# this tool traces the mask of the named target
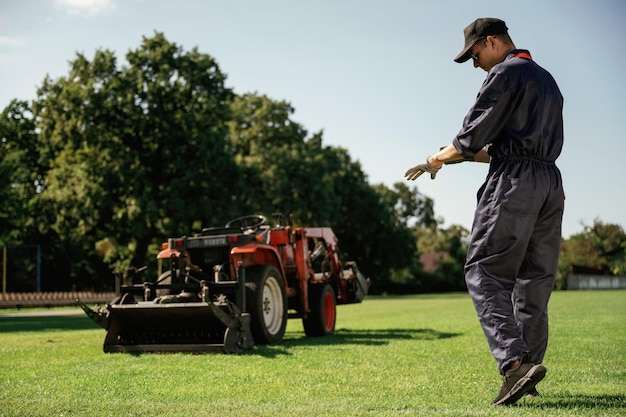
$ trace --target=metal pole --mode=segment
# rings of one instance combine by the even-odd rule
[[[7,264],[6,266],[7,258],[7,248],[5,245],[3,248],[3,262],[2,283],[2,290],[3,294],[6,294],[6,285],[7,283],[6,274]]]
[[[41,248],[39,244],[36,245],[37,250],[36,273],[36,289],[37,293],[41,293]]]
[[[246,289],[245,284],[246,280],[245,275],[245,269],[242,262],[240,261],[238,262],[237,277],[236,302],[241,312],[246,312]]]

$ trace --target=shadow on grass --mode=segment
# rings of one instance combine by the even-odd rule
[[[565,410],[570,409],[574,410],[589,409],[626,409],[626,396],[620,395],[595,395],[573,394],[561,394],[559,395],[549,395],[542,397],[536,401],[522,403],[518,403],[517,406],[525,408],[548,409],[556,409]]]
[[[296,338],[290,337],[285,338],[282,343],[275,345],[267,345],[257,346],[248,354],[254,354],[266,357],[272,357],[282,355],[290,355],[289,350],[293,348],[304,346],[315,346],[324,347],[336,345],[353,345],[384,346],[395,340],[419,340],[426,341],[452,338],[460,335],[460,333],[451,333],[441,332],[431,329],[392,329],[362,330],[337,329],[333,335],[322,337],[306,337],[303,333]]]
[[[362,330],[336,329],[333,335],[322,337],[306,337],[303,332],[293,333],[288,333],[285,338],[280,344],[272,345],[258,345],[242,354],[258,355],[266,357],[275,357],[285,355],[290,355],[290,349],[306,346],[317,346],[321,347],[348,345],[383,346],[395,340],[417,340],[426,341],[452,338],[460,335],[460,333],[441,332],[431,329],[391,329]],[[35,316],[7,317],[0,316],[0,333],[49,331],[62,330],[86,330],[99,328],[87,317],[78,315],[74,316],[37,315]]]
[[[0,316],[0,333],[19,332],[31,331],[70,330],[74,330],[97,329],[98,327],[86,316],[60,316],[48,315],[50,316],[10,317],[4,317]]]

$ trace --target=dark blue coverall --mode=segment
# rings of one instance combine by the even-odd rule
[[[532,60],[527,50],[515,50],[490,70],[453,144],[460,154],[469,159],[486,145],[491,159],[488,175],[477,194],[477,204],[465,268],[466,283],[482,327],[493,355],[502,374],[510,363],[521,358],[527,352],[532,363],[542,363],[547,346],[548,338],[548,303],[555,281],[561,238],[561,226],[564,207],[564,195],[560,171],[555,164],[563,145],[562,95],[552,76]]]

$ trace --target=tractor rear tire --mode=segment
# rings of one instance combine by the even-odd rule
[[[306,336],[311,337],[317,337],[331,335],[334,333],[336,321],[336,302],[335,293],[331,285],[327,284],[309,285],[309,304],[311,312],[303,319],[303,325]]]
[[[281,274],[274,266],[257,266],[246,269],[246,307],[251,319],[250,329],[256,345],[281,343],[285,333],[287,321],[287,300],[284,282]]]

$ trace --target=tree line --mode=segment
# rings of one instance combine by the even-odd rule
[[[310,133],[293,118],[294,109],[290,103],[255,94],[238,95],[226,86],[226,76],[213,57],[193,49],[187,52],[158,32],[126,55],[126,64],[119,66],[114,52],[98,49],[91,60],[79,53],[70,64],[69,75],[53,80],[46,76],[32,103],[13,100],[0,116],[0,244],[16,246],[37,243],[42,249],[42,286],[43,290],[106,289],[112,285],[111,270],[123,270],[132,266],[154,266],[156,253],[165,238],[189,234],[204,227],[222,225],[232,218],[250,214],[292,213],[297,224],[305,226],[331,226],[337,235],[344,258],[356,260],[363,271],[372,277],[376,289],[382,290],[395,270],[417,269],[415,229],[408,224],[429,225],[435,223],[431,200],[403,184],[370,186],[360,164],[352,159],[346,149],[324,145],[322,132]],[[32,283],[32,258],[19,251],[8,261],[14,282],[22,269]]]
[[[433,210],[433,201],[405,183],[371,185],[359,162],[352,159],[346,149],[324,145],[322,132],[310,132],[293,118],[292,104],[255,93],[237,94],[226,85],[226,76],[213,57],[194,49],[186,51],[157,32],[125,56],[127,62],[119,66],[116,55],[108,50],[97,50],[91,60],[79,53],[71,63],[68,75],[53,80],[46,76],[31,103],[14,100],[0,114],[0,246],[16,248],[7,261],[13,291],[32,289],[34,261],[32,255],[16,249],[35,244],[41,248],[41,290],[112,289],[112,272],[145,265],[154,269],[159,245],[169,237],[193,233],[204,227],[223,225],[232,218],[250,214],[292,213],[298,226],[330,226],[335,231],[344,260],[356,260],[361,270],[373,280],[373,293],[454,290],[464,290],[463,271],[468,230],[458,225],[443,229]],[[443,254],[435,271],[425,271],[419,256],[429,253]]]

